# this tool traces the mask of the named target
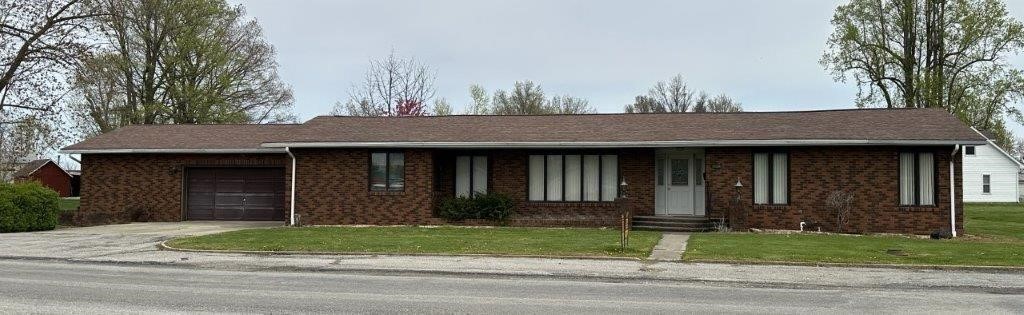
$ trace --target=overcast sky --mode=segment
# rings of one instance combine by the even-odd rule
[[[295,89],[296,110],[301,120],[328,113],[336,102],[347,98],[349,87],[361,79],[370,58],[379,58],[395,48],[401,56],[413,56],[437,71],[437,96],[446,98],[459,111],[469,102],[468,85],[476,83],[490,91],[510,88],[516,80],[534,80],[549,94],[569,94],[587,99],[601,112],[617,112],[658,80],[666,80],[679,72],[691,87],[729,95],[743,103],[747,111],[801,110],[852,107],[855,86],[834,82],[818,62],[831,29],[830,20],[837,5],[846,1],[805,0],[779,1],[552,1],[530,0],[496,1],[424,1],[234,0],[246,7],[248,14],[258,20],[270,42],[277,48],[282,78]],[[1013,16],[1024,18],[1024,0],[1006,0]],[[1024,66],[1024,57],[1015,57],[1013,63]]]

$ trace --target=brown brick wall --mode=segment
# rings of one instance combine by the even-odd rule
[[[296,213],[300,214],[302,223],[319,225],[342,224],[403,225],[436,224],[441,221],[433,217],[433,156],[430,150],[403,150],[405,159],[405,190],[400,192],[371,192],[368,187],[369,157],[371,150],[363,149],[302,149],[293,151],[297,160]]]
[[[285,167],[290,159],[284,154],[235,155],[206,154],[83,154],[82,159],[81,203],[75,219],[76,223],[88,225],[92,224],[123,223],[131,220],[133,215],[143,215],[139,219],[150,221],[180,221],[183,217],[182,194],[185,168],[192,166],[234,166]]]
[[[790,162],[790,204],[782,206],[767,206],[753,205],[752,180],[752,150],[747,148],[707,148],[709,217],[721,217],[732,211],[731,220],[737,228],[799,229],[799,223],[806,220],[815,230],[818,225],[825,231],[835,231],[836,217],[825,207],[825,198],[834,190],[845,190],[854,194],[854,206],[845,232],[872,233],[876,232],[926,234],[939,229],[949,229],[949,161],[951,149],[945,147],[928,149],[936,156],[938,177],[937,205],[930,207],[900,207],[898,196],[898,147],[810,147],[788,149]],[[962,193],[960,159],[958,155],[955,161],[957,197]],[[957,231],[962,232],[963,204],[957,199]],[[736,191],[734,185],[738,179],[743,183],[739,207],[734,207]]]
[[[783,206],[752,206],[752,151],[745,148],[710,148],[706,149],[708,205],[709,217],[722,217],[733,208],[734,185],[737,179],[743,183],[740,206],[730,213],[743,215],[730,219],[740,228],[752,227],[782,229],[797,229],[801,220],[830,231],[835,227],[834,217],[825,209],[824,199],[832,190],[847,189],[855,193],[855,208],[847,232],[887,232],[924,234],[949,225],[948,163],[950,148],[934,148],[938,166],[938,205],[934,207],[898,207],[898,149],[886,147],[810,147],[787,149],[790,157],[790,204]],[[432,214],[437,200],[452,195],[453,156],[461,152],[418,149],[404,150],[406,187],[404,192],[370,192],[368,188],[369,149],[294,149],[298,161],[296,210],[305,224],[439,224],[444,222]],[[142,210],[149,221],[177,221],[183,218],[182,196],[184,169],[190,166],[267,166],[286,167],[286,187],[290,187],[289,158],[283,154],[243,155],[122,154],[100,155],[83,155],[82,198],[80,214],[98,218],[94,224],[127,221],[124,213]],[[621,207],[618,203],[595,202],[531,202],[527,200],[527,166],[529,154],[590,153],[586,151],[487,150],[468,153],[489,155],[489,191],[509,195],[517,206],[511,225],[534,226],[616,226]],[[627,181],[629,198],[626,205],[635,215],[652,215],[654,210],[654,149],[627,149],[618,151],[621,176]],[[958,230],[962,232],[962,202],[957,200]],[[961,189],[959,176],[956,189]]]

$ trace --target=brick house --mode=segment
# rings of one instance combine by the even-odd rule
[[[953,226],[962,234],[961,146],[983,144],[986,139],[940,109],[865,109],[791,112],[404,117],[317,117],[299,125],[166,125],[126,127],[65,148],[62,152],[82,154],[81,213],[96,223],[130,220],[126,213],[143,213],[142,219],[156,221],[203,220],[280,220],[287,223],[299,217],[303,224],[444,224],[433,209],[440,199],[486,192],[505,194],[515,202],[515,212],[509,224],[524,226],[616,226],[622,208],[641,218],[725,218],[735,228],[798,229],[802,226],[833,231],[837,221],[823,201],[834,190],[853,194],[853,210],[843,230],[862,233],[881,232],[926,234]]]
[[[60,197],[68,197],[72,195],[72,180],[73,176],[50,159],[38,159],[27,163],[12,174],[13,181],[36,181],[58,193]]]

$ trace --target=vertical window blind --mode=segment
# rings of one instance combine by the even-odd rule
[[[900,205],[935,205],[935,178],[936,174],[934,154],[926,152],[905,152],[899,154]]]
[[[530,201],[614,201],[618,194],[618,157],[614,155],[529,155],[528,193]]]
[[[455,192],[457,197],[471,197],[480,194],[487,194],[487,172],[488,168],[486,156],[456,156]]]
[[[754,201],[755,204],[788,204],[788,153],[754,153],[753,157],[754,163],[754,181],[753,179]]]

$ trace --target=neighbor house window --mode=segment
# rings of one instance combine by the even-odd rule
[[[370,191],[403,191],[405,182],[404,171],[404,154],[399,152],[372,152],[370,159]]]
[[[975,146],[966,146],[965,149],[965,154],[968,155],[975,155]]]
[[[988,174],[984,174],[983,177],[982,185],[983,193],[986,194],[990,194],[991,192],[990,179],[990,175]]]
[[[923,152],[906,152],[899,154],[900,204],[905,206],[922,205],[935,205],[935,189],[936,166],[933,153]]]
[[[788,153],[771,152],[773,153],[754,153],[753,157],[754,161],[754,204],[788,204]]]
[[[486,156],[456,156],[455,192],[457,197],[472,197],[478,194],[487,194],[488,160]]]
[[[529,200],[534,201],[614,201],[618,194],[618,160],[616,155],[529,155],[529,161],[528,188]]]

